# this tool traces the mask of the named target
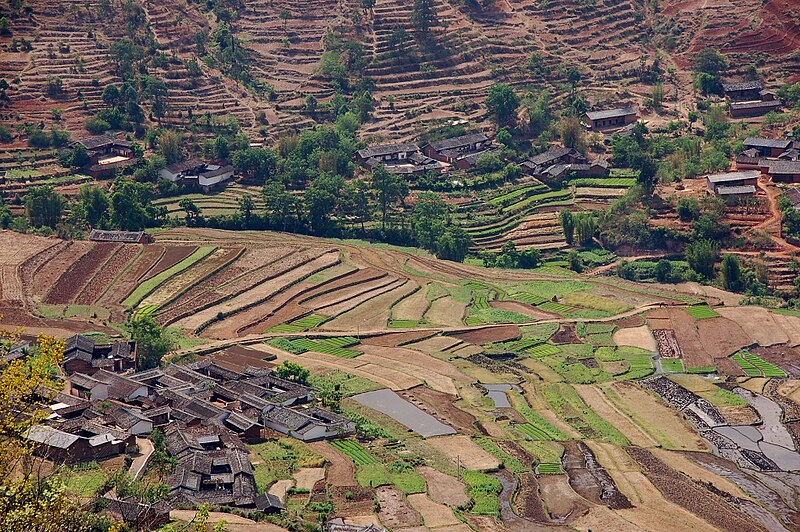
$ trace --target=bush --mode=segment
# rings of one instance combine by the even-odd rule
[[[86,129],[90,132],[94,134],[100,134],[111,129],[111,125],[106,121],[98,117],[94,117],[86,120],[85,125]]]

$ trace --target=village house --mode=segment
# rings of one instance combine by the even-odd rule
[[[123,231],[113,231],[93,229],[90,233],[89,240],[99,242],[127,243],[132,244],[145,244],[154,242],[153,236],[142,231],[135,232]]]
[[[107,135],[98,135],[77,140],[72,146],[79,144],[85,148],[90,161],[86,166],[90,175],[96,179],[106,177],[112,177],[120,170],[134,165],[136,161],[131,143],[125,140],[117,139]]]
[[[170,165],[160,170],[159,175],[163,178],[172,182],[188,186],[193,186],[201,188],[205,193],[209,192],[233,177],[234,173],[234,168],[230,165],[222,165],[209,164],[197,158],[193,158]]]
[[[761,175],[759,171],[741,171],[716,174],[706,176],[708,191],[725,199],[756,194],[758,179]]]
[[[317,408],[297,409],[292,409],[280,406],[275,406],[263,414],[264,426],[306,442],[345,436],[353,433],[355,426],[353,422],[335,413]]]
[[[792,141],[783,139],[774,139],[753,137],[749,137],[744,140],[743,145],[746,150],[755,149],[761,157],[778,157],[781,155],[792,146]]]
[[[776,100],[770,101],[758,101],[736,102],[731,102],[729,106],[730,114],[731,118],[744,118],[761,116],[770,112],[780,110],[782,103]]]
[[[78,433],[69,432],[46,425],[36,425],[27,430],[26,437],[30,440],[39,444],[35,448],[35,454],[57,463],[79,463],[102,459],[124,453],[129,442],[126,438],[120,438],[110,430],[82,431]]]
[[[423,147],[423,152],[425,156],[438,161],[449,164],[461,170],[467,169],[473,166],[479,156],[492,150],[492,140],[483,133],[473,133],[470,134],[438,141],[430,142]]]
[[[638,119],[638,114],[635,108],[631,106],[605,110],[587,112],[584,116],[585,125],[591,129],[596,131],[623,127],[633,123]]]
[[[760,164],[762,168],[763,173],[767,174],[771,177],[773,182],[790,183],[800,183],[800,161],[796,160],[784,160],[778,159],[776,160],[762,160]]]
[[[115,373],[135,368],[135,346],[133,342],[120,341],[109,344],[95,344],[91,338],[81,335],[76,335],[65,340],[64,357],[64,369],[66,374],[80,373],[91,375],[101,368]]]
[[[167,502],[163,501],[152,504],[148,504],[140,501],[134,497],[130,497],[123,499],[119,499],[114,497],[104,496],[101,500],[103,505],[111,518],[114,520],[124,522],[132,526],[134,530],[157,530],[169,523],[171,506]]]
[[[356,159],[363,166],[370,169],[382,164],[390,174],[417,175],[429,172],[441,172],[444,167],[441,163],[422,154],[418,146],[410,143],[403,143],[399,144],[389,144],[372,146],[356,152]]]
[[[746,101],[761,100],[761,93],[763,89],[762,83],[757,80],[752,81],[723,83],[722,85],[724,96],[732,101]]]
[[[568,148],[552,145],[544,152],[536,155],[525,160],[520,166],[523,172],[530,175],[539,175],[552,165],[560,163],[567,164],[582,164],[587,162],[587,158],[573,148]]]

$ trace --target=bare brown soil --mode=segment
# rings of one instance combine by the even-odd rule
[[[762,526],[727,503],[723,497],[694,483],[685,475],[670,468],[651,453],[641,448],[627,447],[626,451],[642,468],[647,477],[668,500],[683,507],[723,530],[765,530]]]
[[[92,278],[88,281],[79,295],[75,299],[75,304],[86,305],[90,305],[95,303],[105,292],[117,277],[142,250],[142,247],[138,245],[123,245],[115,251],[112,255]]]
[[[556,344],[579,344],[581,341],[577,334],[575,324],[562,324],[558,331],[549,339]]]
[[[156,264],[149,269],[141,279],[142,282],[153,277],[177,264],[189,256],[197,250],[198,246],[172,245],[166,247],[165,251]]]
[[[588,500],[600,505],[605,505],[613,509],[621,509],[632,508],[630,501],[617,488],[613,480],[603,468],[598,464],[592,451],[582,442],[569,441],[564,443],[565,455],[562,461],[569,478],[569,482],[575,492]]]
[[[549,518],[547,513],[539,496],[539,484],[535,474],[530,472],[526,473],[521,473],[517,475],[519,483],[518,490],[514,498],[514,505],[516,513],[523,518],[539,522],[549,522]]]
[[[95,245],[89,252],[84,255],[63,275],[59,278],[45,298],[45,302],[51,304],[66,304],[72,302],[85,285],[104,264],[112,254],[116,253],[121,246],[120,244],[100,243]]]
[[[704,342],[700,337],[693,318],[682,309],[674,308],[663,308],[649,311],[646,316],[651,329],[670,329],[674,330],[684,357],[684,363],[688,368],[699,367],[706,367],[714,365],[714,361],[711,355],[706,351]]]
[[[428,487],[428,494],[433,501],[455,508],[466,503],[469,500],[466,494],[464,485],[459,479],[438,471],[428,466],[421,466],[417,470],[426,480]]]
[[[590,507],[590,503],[581,497],[571,488],[567,475],[562,474],[560,475],[543,475],[538,478],[539,490],[546,509],[551,519],[557,522],[562,522],[576,518],[587,513]]]
[[[757,347],[750,350],[765,360],[774,364],[787,372],[791,376],[795,378],[800,378],[800,348],[795,347],[777,346],[769,347]]]
[[[410,331],[406,332],[384,333],[362,337],[362,343],[366,344],[390,347],[394,347],[417,341],[432,336],[436,332],[428,331]]]
[[[380,506],[379,516],[382,523],[391,528],[400,528],[414,526],[421,524],[420,516],[410,505],[401,491],[393,487],[382,486],[375,490],[377,499]]]
[[[61,251],[49,260],[39,269],[35,272],[31,285],[32,291],[32,295],[40,298],[44,297],[58,280],[69,268],[74,262],[78,260],[92,249],[92,244],[88,242],[74,241],[70,241],[61,247]]]
[[[472,344],[481,345],[489,343],[495,343],[519,338],[521,334],[519,327],[515,325],[503,325],[505,326],[482,328],[478,328],[467,331],[447,335]]]

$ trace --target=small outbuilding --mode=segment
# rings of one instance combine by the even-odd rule
[[[761,174],[756,170],[751,171],[731,172],[710,175],[706,176],[707,186],[710,193],[720,196],[730,196],[751,195],[755,194],[758,180]]]
[[[756,101],[734,102],[730,103],[730,116],[733,118],[741,118],[762,116],[770,112],[780,110],[782,105],[780,101],[774,100],[769,101]]]
[[[97,242],[110,242],[117,243],[140,244],[152,243],[154,240],[151,234],[141,231],[136,232],[124,231],[112,231],[93,229],[90,233],[89,240]]]
[[[635,122],[638,118],[638,114],[635,108],[631,106],[605,110],[587,112],[584,117],[586,126],[593,130],[601,130],[624,127]]]

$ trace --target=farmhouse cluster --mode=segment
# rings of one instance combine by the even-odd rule
[[[245,443],[257,442],[271,435],[284,434],[305,441],[337,438],[353,434],[354,422],[331,411],[314,406],[315,392],[313,388],[277,377],[268,369],[247,366],[240,372],[229,370],[208,360],[186,365],[175,365],[134,373],[135,346],[129,343],[96,344],[88,337],[77,335],[66,341],[65,360],[66,383],[64,391],[41,400],[49,403],[47,420],[28,431],[27,437],[38,443],[37,453],[58,463],[80,463],[143,450],[139,439],[158,429],[163,433],[167,452],[177,463],[169,482],[171,505],[192,506],[206,502],[264,510],[281,509],[281,501],[267,495],[257,496],[252,466]]]

